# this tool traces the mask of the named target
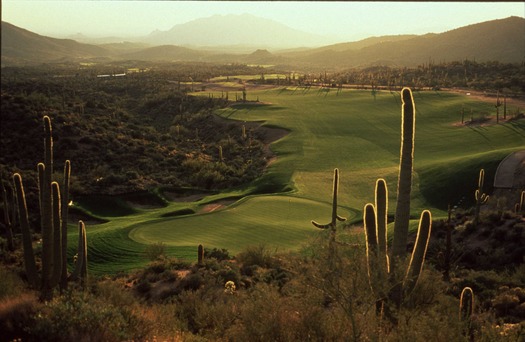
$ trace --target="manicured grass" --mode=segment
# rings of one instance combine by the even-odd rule
[[[96,273],[115,272],[141,266],[147,262],[141,253],[148,244],[162,242],[168,245],[169,254],[177,257],[195,259],[197,245],[202,244],[210,248],[226,248],[234,254],[249,245],[264,243],[280,250],[295,250],[309,240],[316,231],[309,222],[312,218],[324,223],[329,221],[333,168],[340,168],[339,202],[342,214],[358,221],[364,204],[373,201],[375,181],[380,176],[388,181],[391,215],[395,210],[395,202],[400,142],[400,108],[399,95],[381,91],[374,97],[367,91],[320,92],[313,88],[309,90],[292,87],[247,93],[249,99],[257,97],[270,105],[260,106],[243,105],[221,110],[218,115],[232,119],[247,121],[264,121],[265,125],[287,128],[291,133],[270,146],[278,158],[261,178],[246,187],[206,197],[195,203],[172,203],[163,208],[143,210],[123,216],[94,213],[112,220],[108,223],[88,228],[88,245],[90,242],[90,269]],[[471,127],[456,125],[461,119],[462,104],[469,114],[471,107],[475,117],[487,115],[494,111],[493,105],[476,101],[460,95],[431,92],[414,92],[417,114],[412,209],[412,218],[418,218],[422,209],[431,208],[434,218],[443,217],[446,206],[473,195],[472,190],[476,185],[479,168],[486,167],[488,183],[497,165],[507,154],[525,147],[525,120],[484,127]],[[240,197],[252,195],[225,210],[204,214],[169,217],[169,213],[181,210],[198,212],[201,205],[228,197]]]

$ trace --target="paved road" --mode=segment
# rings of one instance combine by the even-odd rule
[[[494,180],[494,188],[503,188],[510,189],[521,185],[525,183],[522,177],[525,177],[523,171],[525,167],[525,150],[521,151],[515,152],[507,156],[499,165],[496,172]]]

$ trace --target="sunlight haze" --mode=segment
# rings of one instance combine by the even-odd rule
[[[274,20],[295,29],[328,37],[334,42],[359,40],[372,36],[403,34],[414,34],[437,33],[480,22],[514,16],[524,17],[525,13],[525,4],[521,2],[420,2],[326,2],[208,1],[36,1],[4,0],[2,4],[2,20],[39,34],[60,38],[80,33],[90,37],[116,36],[124,38],[145,36],[156,30],[166,31],[177,25],[197,19],[215,15],[242,14],[246,13],[260,17]]]

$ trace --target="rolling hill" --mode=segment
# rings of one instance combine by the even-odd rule
[[[103,57],[111,54],[110,51],[102,47],[88,44],[82,44],[70,39],[59,39],[43,36],[37,34],[2,21],[1,26],[1,52],[2,66],[9,64],[29,63],[54,61],[62,59],[88,58]]]
[[[508,63],[522,63],[525,59],[525,18],[512,17],[484,22],[459,28],[439,34],[433,33],[422,35],[394,35],[368,38],[360,41],[335,44],[316,48],[299,48],[292,50],[267,50],[262,47],[271,41],[281,44],[288,40],[290,49],[307,38],[302,33],[264,19],[256,20],[248,16],[215,16],[176,26],[170,31],[152,33],[141,42],[102,45],[82,44],[73,40],[52,38],[39,35],[2,21],[2,66],[25,63],[38,63],[55,61],[77,61],[81,58],[88,59],[106,57],[116,60],[175,61],[194,61],[224,63],[236,63],[285,65],[292,68],[307,67],[330,69],[338,69],[376,65],[411,67],[426,63],[430,60],[438,63],[468,59],[480,62],[493,61]],[[238,53],[233,47],[251,38],[253,44],[259,44],[258,48],[253,48],[250,53]],[[222,26],[227,19],[237,25],[233,33],[230,25]],[[231,46],[230,50],[225,51],[224,47],[211,47],[213,43]],[[248,21],[254,27],[249,30],[243,29]],[[195,48],[179,46],[191,43]],[[247,51],[245,44],[242,51]],[[200,37],[192,40],[189,37]],[[266,30],[261,29],[266,24]]]

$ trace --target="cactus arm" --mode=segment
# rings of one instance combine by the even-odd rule
[[[68,274],[67,265],[67,230],[68,218],[69,198],[70,176],[71,172],[71,168],[70,161],[66,160],[64,167],[64,180],[63,191],[61,195],[61,228],[62,238],[61,242],[62,252],[62,270],[60,278],[60,289],[67,289],[67,272]]]
[[[397,203],[395,217],[393,245],[393,257],[402,257],[406,252],[406,245],[408,234],[408,230],[410,214],[410,199],[412,178],[414,149],[415,127],[415,116],[416,110],[411,90],[408,88],[403,88],[402,93],[402,106],[401,139],[400,162],[397,193]]]
[[[375,202],[375,206],[377,213],[377,232],[378,246],[380,251],[386,255],[387,253],[387,223],[388,201],[388,192],[386,182],[384,179],[379,179],[376,181]]]
[[[419,223],[418,231],[416,240],[409,265],[407,271],[405,281],[405,289],[406,293],[410,293],[416,285],[424,265],[424,261],[430,237],[432,221],[431,216],[431,212],[427,210],[424,210],[421,215]]]
[[[363,215],[365,237],[366,243],[366,247],[367,259],[371,255],[377,256],[378,240],[376,234],[376,211],[374,205],[369,203],[364,206],[364,217]]]
[[[30,284],[33,288],[38,288],[40,284],[40,280],[38,276],[36,264],[32,244],[32,240],[29,223],[27,206],[25,196],[21,175],[16,172],[13,176],[14,186],[15,186],[19,217],[20,226],[22,234],[22,240],[24,255],[24,263],[28,280]]]

